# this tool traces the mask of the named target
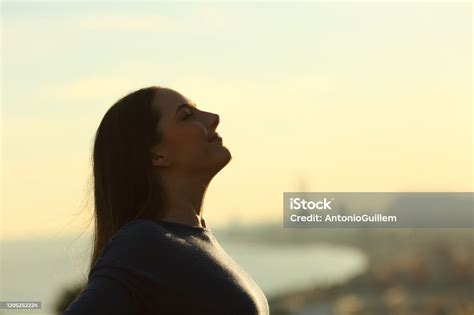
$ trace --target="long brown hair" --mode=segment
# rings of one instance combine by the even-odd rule
[[[161,136],[157,126],[161,114],[152,108],[152,102],[155,92],[161,87],[153,86],[138,90],[127,95],[111,106],[104,116],[95,135],[92,160],[94,203],[94,229],[92,243],[92,254],[89,268],[89,272],[93,267],[106,244],[122,226],[133,219],[142,218],[156,218],[160,215],[160,206],[165,202],[160,187],[159,177],[153,170],[151,162],[150,149],[153,144],[159,143]]]

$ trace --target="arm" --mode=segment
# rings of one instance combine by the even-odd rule
[[[96,276],[91,279],[86,287],[73,303],[70,304],[63,315],[113,315],[129,315],[140,314],[140,306],[136,297],[130,289],[126,287],[123,283],[113,278],[105,276]]]

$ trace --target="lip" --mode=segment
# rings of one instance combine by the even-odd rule
[[[215,141],[222,142],[222,138],[219,136],[210,141],[213,142],[217,142]]]
[[[220,136],[216,133],[208,140],[208,142],[212,142],[219,139],[222,140]]]

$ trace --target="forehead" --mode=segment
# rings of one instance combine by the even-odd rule
[[[167,116],[169,117],[174,116],[177,108],[182,104],[186,103],[192,106],[195,104],[192,101],[178,92],[170,89],[165,88],[161,88],[156,91],[154,96],[153,103],[153,108],[159,111],[162,116]]]

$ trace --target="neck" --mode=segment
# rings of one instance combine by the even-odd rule
[[[188,178],[179,178],[175,176],[171,179],[173,180],[163,178],[164,190],[166,197],[166,203],[163,210],[164,215],[160,219],[167,221],[179,223],[192,226],[201,227],[206,226],[203,223],[203,211],[202,204],[208,186],[208,182],[198,181],[193,181]]]

